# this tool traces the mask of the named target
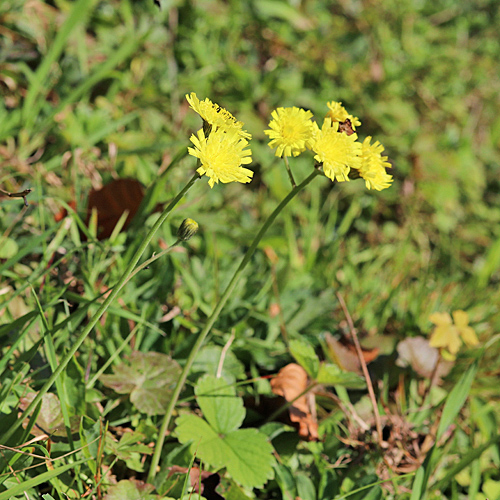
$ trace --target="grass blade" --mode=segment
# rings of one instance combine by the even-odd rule
[[[447,398],[443,411],[437,432],[436,441],[440,440],[447,428],[451,425],[463,406],[469,394],[471,386],[478,369],[478,362],[475,361],[454,387]]]
[[[53,64],[55,63],[66,47],[68,39],[75,29],[77,25],[85,22],[95,1],[93,0],[77,0],[66,20],[57,34],[47,54],[46,54],[37,70],[33,79],[30,83],[29,90],[23,108],[23,119],[25,123],[25,127],[29,129],[33,124],[41,106],[45,103],[44,95],[48,90],[45,85]]]
[[[83,459],[74,463],[68,464],[48,471],[21,483],[5,491],[0,493],[0,500],[8,500],[12,497],[19,495],[26,491],[52,479],[73,468],[78,465],[90,460],[88,459]]]

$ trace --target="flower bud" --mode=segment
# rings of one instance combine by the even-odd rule
[[[190,218],[186,218],[181,224],[177,232],[178,238],[182,241],[186,241],[196,234],[199,226],[197,222]]]

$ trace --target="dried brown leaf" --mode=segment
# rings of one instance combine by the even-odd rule
[[[291,363],[282,368],[278,373],[276,377],[271,380],[271,387],[274,394],[281,396],[288,402],[294,401],[289,408],[289,415],[292,422],[298,424],[299,428],[299,434],[301,437],[312,441],[318,439],[318,425],[312,413],[312,409],[314,406],[314,395],[311,393],[297,397],[307,389],[308,385],[308,377],[306,372],[299,364]]]

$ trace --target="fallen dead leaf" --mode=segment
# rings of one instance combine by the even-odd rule
[[[308,385],[308,377],[306,372],[299,364],[291,363],[282,368],[278,373],[271,381],[271,387],[274,394],[281,396],[288,402],[295,400],[291,406],[289,408],[289,415],[292,422],[298,425],[299,436],[310,441],[318,440],[318,425],[316,419],[313,415],[313,410],[315,407],[314,398],[314,394],[310,392],[296,399],[301,393],[305,391]]]
[[[348,343],[343,343],[336,339],[333,335],[326,333],[325,335],[325,339],[329,349],[332,360],[336,362],[339,367],[345,370],[362,375],[362,371],[360,362],[354,346]],[[366,364],[368,364],[375,360],[378,356],[380,351],[377,347],[373,349],[363,349],[363,358]]]
[[[118,179],[110,182],[98,190],[91,190],[88,197],[87,214],[85,224],[88,226],[93,208],[97,210],[97,224],[98,228],[97,237],[100,240],[108,238],[112,233],[117,223],[124,212],[128,210],[128,215],[122,230],[125,230],[132,220],[138,209],[144,196],[144,189],[142,185],[139,181],[131,179]]]
[[[425,378],[431,378],[437,362],[439,358],[439,353],[437,349],[429,345],[429,340],[421,336],[408,338],[400,342],[397,347],[398,357],[396,364],[402,367],[410,366],[417,374]],[[435,374],[436,378],[435,383],[440,383],[442,377],[446,376],[453,366],[453,362],[447,361],[441,359],[438,366]]]

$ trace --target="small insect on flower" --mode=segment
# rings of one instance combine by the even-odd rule
[[[332,101],[327,103],[329,110],[325,118],[331,118],[332,122],[344,123],[348,120],[353,131],[355,131],[357,126],[361,125],[359,118],[355,117],[347,112],[347,110],[343,107],[341,102]],[[342,132],[344,130],[338,129]]]
[[[317,130],[312,150],[316,153],[315,157],[316,161],[322,164],[325,175],[332,180],[336,180],[339,182],[349,181],[348,175],[351,168],[359,168],[361,163],[360,157],[362,146],[357,140],[357,134],[346,135],[348,134],[338,132],[339,122],[332,122],[331,118],[325,118],[322,128]]]

